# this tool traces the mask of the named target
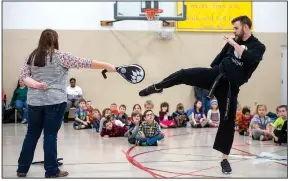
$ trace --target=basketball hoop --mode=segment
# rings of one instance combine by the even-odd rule
[[[159,20],[159,15],[157,15],[163,12],[163,11],[162,9],[154,8],[147,8],[149,9],[145,9],[144,12],[146,15],[148,21],[152,21]]]
[[[157,39],[162,40],[168,40],[172,39],[172,32],[171,32],[164,30],[158,20],[159,20],[160,16],[158,15],[164,12],[163,11],[162,9],[154,8],[148,8],[144,10],[144,12],[147,18],[148,22],[148,29],[150,30],[157,31],[156,33]]]

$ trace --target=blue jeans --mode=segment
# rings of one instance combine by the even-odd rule
[[[15,104],[17,111],[21,113],[22,115],[22,119],[25,120],[23,119],[27,120],[28,116],[28,112],[27,107],[28,107],[26,101],[18,100],[17,101],[16,99]]]
[[[62,123],[63,118],[67,102],[62,103],[54,105],[42,106],[32,106],[28,105],[28,127],[18,162],[18,166],[17,173],[27,173],[30,167],[33,160],[35,149],[39,138],[43,129],[44,135],[44,142],[43,146],[44,152],[44,160],[45,176],[53,176],[57,175],[60,171],[58,167],[57,158],[57,135]]]
[[[142,142],[148,142],[146,143],[150,146],[156,143],[164,138],[164,137],[163,135],[159,133],[160,134],[155,135],[157,136],[149,137],[141,138],[139,134],[136,135],[136,140]]]

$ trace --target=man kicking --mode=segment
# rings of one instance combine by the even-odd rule
[[[255,71],[263,57],[266,47],[251,33],[252,21],[246,16],[240,16],[230,21],[233,25],[235,38],[224,37],[224,39],[227,43],[216,57],[211,64],[211,68],[196,68],[182,69],[170,75],[159,83],[150,86],[138,92],[140,96],[147,96],[154,93],[161,93],[165,89],[173,86],[182,84],[199,87],[210,91],[209,98],[213,93],[218,101],[221,121],[216,136],[213,148],[223,153],[223,160],[221,161],[222,173],[231,173],[232,169],[227,159],[233,143],[235,128],[235,117],[237,106],[237,99],[239,91],[239,87],[248,81],[254,71]]]

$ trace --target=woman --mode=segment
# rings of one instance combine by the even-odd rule
[[[68,172],[59,170],[57,160],[57,134],[61,126],[67,102],[66,85],[68,77],[68,70],[72,68],[106,69],[110,72],[114,72],[116,71],[114,66],[107,63],[76,57],[71,54],[59,51],[58,40],[58,35],[56,31],[50,29],[46,29],[42,33],[40,37],[38,46],[29,56],[25,61],[23,68],[21,69],[20,80],[24,82],[28,87],[27,103],[28,105],[28,129],[24,141],[18,162],[17,177],[25,177],[31,165],[38,140],[43,130],[44,134],[44,160],[45,176],[46,178],[57,177],[64,177],[68,175]]]
[[[27,123],[27,116],[28,118],[27,111],[27,95],[28,89],[25,85],[23,81],[18,80],[17,86],[15,90],[14,89],[14,93],[10,103],[10,106],[13,107],[15,106],[18,112],[21,114],[22,118],[22,122],[23,124]]]

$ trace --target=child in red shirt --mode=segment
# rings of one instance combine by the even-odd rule
[[[116,116],[120,115],[119,114],[119,111],[117,109],[117,104],[116,103],[112,103],[110,107],[111,113],[115,115]]]
[[[103,137],[123,137],[126,132],[127,132],[128,128],[124,126],[125,127],[121,127],[114,124],[109,120],[105,120],[107,121],[104,121],[104,126],[100,134]]]
[[[249,133],[249,128],[251,120],[253,116],[251,116],[250,111],[251,110],[247,107],[244,107],[242,110],[242,116],[237,119],[238,131],[240,135],[244,135],[247,136],[251,133]]]

